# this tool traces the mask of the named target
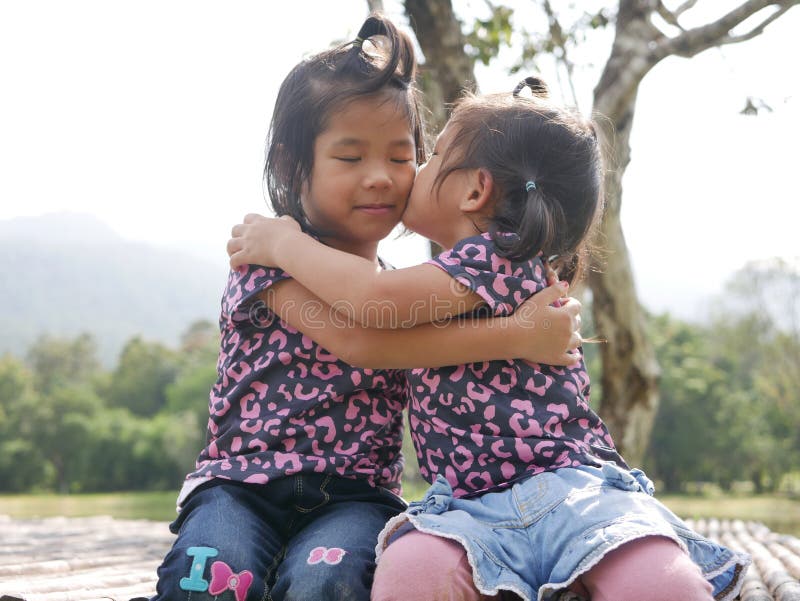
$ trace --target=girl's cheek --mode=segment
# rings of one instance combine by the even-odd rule
[[[410,194],[414,184],[416,176],[416,169],[411,170],[406,178],[405,185],[408,193]]]

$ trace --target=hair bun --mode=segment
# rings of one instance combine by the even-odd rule
[[[391,37],[390,26],[391,26],[380,14],[371,14],[364,22],[358,32],[357,38],[364,40],[368,39],[373,36],[382,35]]]
[[[412,42],[407,35],[399,31],[392,21],[380,13],[373,13],[363,22],[351,47],[354,56],[362,56],[363,42],[380,35],[386,40],[386,45],[379,51],[379,55],[385,63],[378,67],[382,73],[381,77],[376,83],[376,89],[384,86],[391,78],[396,78],[407,86],[413,82],[416,74],[416,60]],[[367,59],[377,66],[375,56]],[[376,43],[376,48],[382,47]]]
[[[530,88],[533,95],[542,98],[549,98],[549,90],[547,85],[544,80],[537,76],[529,76],[520,82],[515,88],[513,92],[513,97],[518,97],[521,91],[526,87]]]

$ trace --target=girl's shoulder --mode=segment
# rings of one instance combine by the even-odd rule
[[[242,266],[230,271],[221,304],[222,315],[234,322],[239,318],[247,318],[254,310],[258,310],[258,295],[279,282],[291,278],[282,269],[251,264]]]
[[[538,282],[545,280],[544,266],[540,254],[528,260],[518,261],[505,257],[492,234],[487,232],[462,239],[452,248],[431,259],[431,262],[437,263],[440,267],[459,265],[465,268],[474,269],[485,272],[492,272],[505,276],[511,276]],[[511,240],[519,236],[514,233],[500,233],[495,234],[496,238]]]
[[[494,316],[510,315],[524,301],[547,285],[544,266],[539,256],[527,261],[514,261],[504,256],[491,235],[486,233],[463,239],[452,248],[431,259],[429,263],[445,271],[448,275],[480,296]]]

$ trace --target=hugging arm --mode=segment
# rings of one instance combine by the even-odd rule
[[[521,359],[555,365],[570,365],[578,361],[579,355],[566,352],[580,344],[580,337],[574,330],[575,319],[581,306],[574,299],[558,309],[550,306],[561,293],[552,286],[531,298],[512,316],[466,321],[451,320],[446,323],[426,324],[404,329],[385,329],[369,328],[342,315],[295,280],[284,280],[259,295],[275,314],[347,363],[362,368],[404,369],[442,366],[501,359]]]
[[[383,270],[372,262],[361,257],[329,247],[301,232],[296,222],[288,218],[273,219],[248,214],[243,223],[234,227],[233,236],[228,245],[232,268],[247,263],[276,266],[291,274],[294,279],[347,318],[363,325],[376,328],[406,328],[447,319],[453,316],[470,312],[484,303],[483,299],[437,267],[427,264],[396,270]]]

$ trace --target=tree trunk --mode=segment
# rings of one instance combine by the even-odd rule
[[[405,10],[426,59],[420,69],[418,81],[422,92],[425,110],[425,129],[429,147],[432,147],[432,137],[439,133],[448,120],[451,107],[466,90],[477,92],[476,79],[474,73],[474,62],[464,51],[466,42],[460,23],[453,11],[451,0],[405,0]],[[442,252],[441,246],[430,240],[429,247],[431,256],[435,256]]]
[[[426,59],[420,69],[420,85],[428,113],[426,123],[429,133],[438,133],[444,126],[449,116],[449,108],[461,95],[465,90],[476,91],[473,59],[468,56],[465,51],[466,40],[461,29],[461,25],[454,13],[450,0],[405,0],[405,10]]]
[[[621,453],[631,465],[640,465],[647,446],[658,402],[658,367],[654,350],[647,337],[644,314],[637,297],[631,264],[620,220],[623,175],[630,160],[630,135],[633,123],[638,86],[653,64],[647,43],[653,36],[653,31],[644,11],[637,11],[638,2],[627,3],[622,2],[612,52],[594,92],[594,111],[599,114],[597,119],[606,162],[605,189],[605,209],[598,238],[602,260],[594,260],[588,282],[592,292],[592,314],[597,335],[607,341],[600,348],[602,363],[602,415]]]

